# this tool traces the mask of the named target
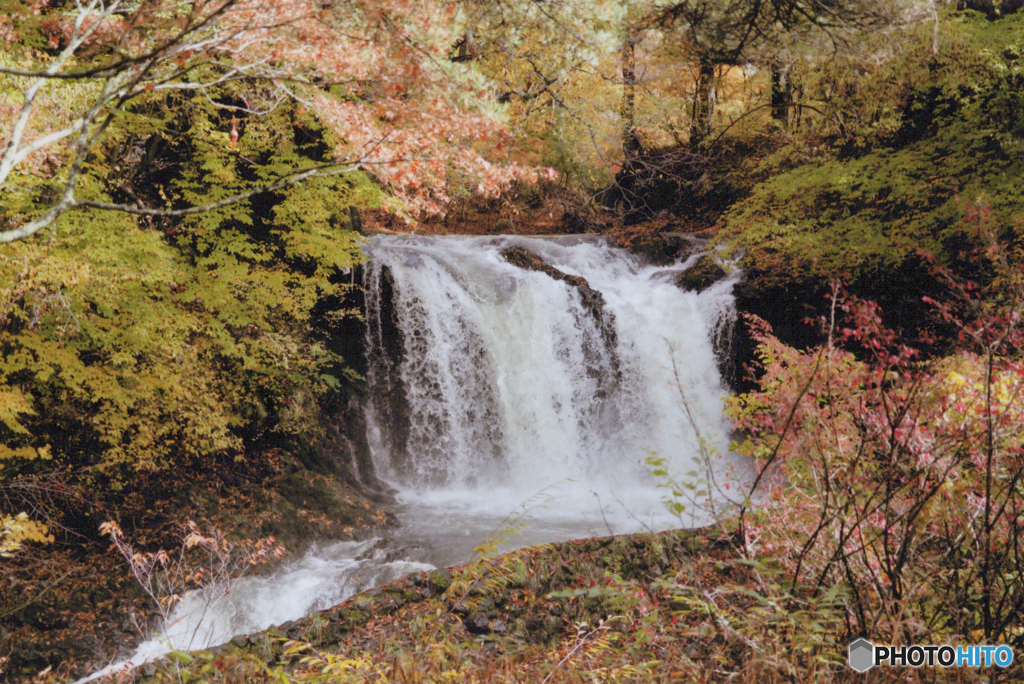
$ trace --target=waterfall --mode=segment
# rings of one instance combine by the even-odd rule
[[[651,266],[630,253],[601,242],[555,241],[507,237],[376,237],[363,248],[370,260],[365,272],[370,398],[367,417],[376,473],[401,491],[403,501],[471,502],[507,513],[546,487],[558,487],[556,509],[562,515],[582,514],[597,499],[605,527],[612,500],[620,516],[664,528],[669,526],[647,458],[655,454],[676,477],[700,480],[706,464],[701,451],[726,455],[729,427],[722,415],[723,389],[714,348],[735,319],[731,276],[698,294],[680,289],[672,282],[696,257],[670,267]],[[691,524],[705,522],[695,510]]]

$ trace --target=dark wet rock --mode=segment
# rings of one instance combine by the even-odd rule
[[[477,634],[487,634],[492,631],[490,621],[487,616],[482,613],[474,613],[467,618],[464,622],[466,629],[472,633]]]
[[[379,282],[363,282],[366,290],[379,292],[378,311],[367,316],[367,327],[370,338],[381,340],[380,345],[368,345],[365,352],[369,369],[375,369],[380,380],[376,384],[372,399],[384,449],[393,454],[405,453],[410,435],[410,426],[407,418],[411,413],[406,387],[399,370],[404,358],[406,341],[395,306],[395,286],[394,277],[389,267],[382,265],[379,271]],[[370,268],[368,275],[375,272]]]
[[[352,607],[358,610],[369,612],[374,610],[378,602],[378,596],[363,593],[356,596],[352,601]]]
[[[344,619],[350,624],[356,626],[360,626],[366,623],[370,619],[370,614],[366,611],[355,609],[343,610],[339,611],[340,615]]]
[[[620,241],[620,245],[641,256],[650,263],[663,266],[672,264],[691,255],[697,247],[697,242],[689,236],[676,234],[653,233],[655,234],[640,234],[627,241]]]
[[[807,319],[816,315],[816,303],[824,302],[828,284],[822,279],[815,280],[798,274],[784,275],[749,264],[744,266],[744,278],[734,289],[736,308],[742,314],[752,314],[768,322],[776,336],[785,343],[796,348],[808,348],[820,344],[823,340],[819,328],[807,324]],[[735,391],[747,391],[758,387],[749,376],[759,365],[756,349],[757,343],[745,322],[741,321],[735,327],[731,353],[733,363],[738,372],[731,383]]]
[[[610,318],[612,314],[604,310],[604,299],[601,293],[591,288],[587,280],[581,276],[570,275],[546,263],[536,254],[520,246],[512,246],[502,250],[502,256],[510,263],[522,269],[535,271],[543,273],[556,280],[564,282],[576,288],[580,295],[584,307],[593,314],[599,323],[603,324],[606,317]]]
[[[676,279],[676,285],[685,290],[700,293],[712,285],[727,276],[727,272],[711,255],[705,254],[699,258],[691,267],[681,273]]]
[[[610,394],[611,390],[620,381],[619,364],[617,353],[617,337],[614,314],[605,309],[605,302],[602,293],[593,289],[585,278],[568,274],[544,262],[538,255],[523,247],[514,245],[501,250],[502,256],[511,264],[520,268],[543,273],[558,281],[566,283],[577,290],[583,307],[593,319],[600,334],[600,340],[585,340],[583,347],[588,376],[596,380],[598,385],[594,399],[600,401]],[[608,372],[609,367],[614,370]]]

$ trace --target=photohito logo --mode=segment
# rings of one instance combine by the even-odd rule
[[[849,645],[848,656],[848,663],[850,667],[858,672],[865,672],[874,666],[874,648],[870,642],[863,638],[859,638]]]
[[[1013,650],[1007,645],[989,646],[956,646],[944,645],[876,646],[864,638],[859,638],[849,644],[848,651],[848,665],[856,671],[863,673],[876,666],[908,667],[986,667],[995,666],[1005,668],[1010,666],[1014,659]]]

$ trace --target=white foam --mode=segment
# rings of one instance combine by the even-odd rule
[[[670,279],[693,264],[696,257],[668,268],[648,266],[626,252],[598,243],[563,244],[520,238],[375,238],[367,244],[366,283],[370,387],[376,399],[368,408],[369,435],[377,473],[398,488],[400,527],[391,537],[387,556],[371,542],[349,542],[316,548],[271,576],[239,580],[226,595],[212,590],[188,597],[176,608],[163,632],[142,644],[130,660],[93,675],[91,679],[154,659],[170,651],[209,647],[334,605],[353,593],[416,571],[468,561],[477,545],[489,538],[506,538],[509,546],[706,524],[722,513],[731,464],[726,457],[729,429],[721,411],[725,391],[717,369],[713,343],[733,321],[732,276],[698,294],[678,289]],[[522,245],[565,274],[584,277],[603,296],[606,315],[614,316],[614,344],[574,288],[543,273],[516,268],[501,256],[502,247]],[[711,491],[679,516],[665,507],[667,477],[655,477],[645,459],[655,453],[676,482]],[[384,397],[400,382],[409,408],[407,445],[398,449],[385,419]],[[393,305],[404,348],[397,367],[389,360],[382,317],[387,313],[381,270],[386,266],[393,281]],[[712,473],[720,489],[706,486]],[[709,472],[706,457],[713,454],[714,467]]]

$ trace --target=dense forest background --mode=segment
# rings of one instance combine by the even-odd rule
[[[1021,250],[1024,162],[1024,16],[1017,1],[683,0],[677,3],[314,1],[214,0],[210,2],[0,0],[0,466],[0,671],[24,681],[80,674],[138,636],[130,616],[155,613],[110,542],[127,537],[143,551],[178,543],[185,519],[218,526],[243,551],[272,534],[293,549],[315,534],[344,537],[389,521],[385,496],[359,442],[363,377],[359,243],[368,232],[607,233],[627,247],[658,256],[666,234],[697,233],[720,244],[722,258],[701,265],[711,275],[739,266],[746,276],[736,295],[749,323],[734,351],[740,367],[729,411],[746,438],[736,448],[756,461],[771,484],[767,502],[724,523],[732,554],[711,564],[719,594],[670,582],[632,599],[620,576],[603,589],[564,587],[563,605],[586,600],[632,618],[603,632],[579,630],[555,645],[494,667],[447,652],[401,660],[419,682],[465,666],[470,679],[532,678],[540,662],[567,682],[599,667],[623,679],[723,681],[734,675],[792,681],[844,677],[844,644],[859,634],[895,643],[1024,643],[1024,453],[1021,442]],[[306,675],[400,679],[365,663],[342,667],[325,654]],[[180,592],[202,580],[182,574]]]

